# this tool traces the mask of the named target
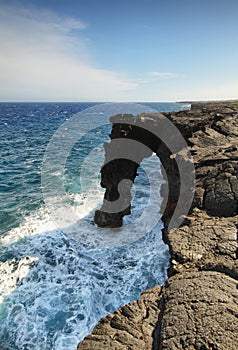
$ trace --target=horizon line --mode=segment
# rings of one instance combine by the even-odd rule
[[[6,101],[8,100],[2,101],[0,99],[0,103],[188,103],[190,104],[194,102],[221,102],[238,101],[238,96],[237,98],[225,99],[211,99],[203,100],[205,99],[189,100],[169,101],[120,101],[82,101],[66,101],[68,100],[62,101],[53,100],[49,101],[43,100],[39,101],[35,100],[31,101],[27,100],[23,101],[13,100]]]

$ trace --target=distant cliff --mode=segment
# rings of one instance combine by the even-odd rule
[[[163,218],[164,224],[163,239],[169,246],[171,257],[171,266],[168,272],[169,279],[162,288],[158,286],[144,292],[138,300],[120,308],[100,321],[95,327],[91,335],[86,336],[78,346],[78,350],[90,349],[131,350],[189,349],[206,350],[236,350],[238,339],[238,186],[238,102],[193,103],[191,110],[174,113],[163,113],[179,129],[189,146],[194,160],[196,180],[194,200],[190,211],[179,228],[168,230],[170,220],[176,207],[179,191],[178,173],[167,151],[157,150],[168,176],[169,195]],[[122,137],[122,129],[118,123],[113,124],[111,138]],[[98,212],[95,219],[107,225],[109,221]],[[108,185],[107,169],[102,174],[106,189]],[[119,225],[121,217],[109,217],[110,224],[115,219]],[[130,170],[132,181],[135,168]],[[148,114],[142,118],[152,116]],[[156,114],[152,115],[155,121]]]

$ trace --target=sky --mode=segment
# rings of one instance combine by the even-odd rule
[[[74,102],[94,101],[109,102],[158,102],[225,99],[238,99],[238,0],[64,0],[0,0],[0,101],[5,102],[11,101]]]

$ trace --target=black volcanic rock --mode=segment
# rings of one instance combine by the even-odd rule
[[[143,294],[138,300],[120,308],[105,318],[101,319],[92,332],[78,346],[78,350],[90,349],[131,350],[173,350],[177,349],[198,350],[237,350],[238,340],[238,199],[238,102],[193,103],[191,111],[183,111],[176,113],[164,113],[178,128],[188,143],[193,156],[196,173],[195,195],[191,209],[180,228],[168,230],[169,222],[175,208],[179,193],[179,174],[170,154],[163,144],[140,131],[124,125],[122,115],[120,123],[113,124],[112,139],[123,132],[125,137],[129,135],[146,139],[151,150],[157,147],[156,153],[159,155],[167,174],[169,195],[163,217],[164,224],[163,239],[169,246],[171,257],[171,266],[168,272],[169,278],[163,287],[155,287]],[[105,168],[102,172],[102,184],[110,193],[110,179]],[[153,124],[155,115],[146,114]],[[129,171],[133,182],[134,169]],[[130,212],[121,213],[121,218]],[[110,217],[112,226],[114,218]],[[121,173],[128,171],[122,168]],[[113,116],[112,123],[116,122]]]

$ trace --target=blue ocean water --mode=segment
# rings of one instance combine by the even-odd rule
[[[104,118],[108,122],[100,127],[94,127],[93,119],[89,117],[84,122],[90,131],[73,146],[68,156],[64,174],[55,174],[56,178],[62,177],[66,191],[71,199],[74,207],[82,213],[82,221],[86,219],[87,225],[83,233],[87,238],[82,241],[82,232],[79,233],[80,239],[76,239],[56,225],[44,202],[41,179],[42,173],[42,162],[49,143],[54,133],[75,114],[97,105],[100,111],[100,104],[92,103],[0,103],[0,204],[0,350],[40,350],[75,350],[78,342],[90,331],[100,318],[118,307],[138,297],[141,291],[165,282],[169,259],[168,250],[161,237],[161,222],[144,236],[127,245],[110,247],[97,246],[85,244],[98,232],[93,223],[93,212],[102,203],[103,191],[100,186],[100,167],[103,163],[104,157],[101,146],[103,142],[108,140],[111,127],[108,121],[108,117],[99,112],[94,118]],[[125,224],[138,218],[147,204],[150,193],[148,177],[142,167],[136,182],[131,216],[125,219]],[[173,111],[190,108],[188,105],[169,103],[145,103],[149,107],[158,111]],[[153,158],[143,161],[158,172],[160,167],[159,159]],[[93,158],[88,157],[92,152],[96,152]],[[83,177],[84,187],[78,179]],[[101,228],[100,235],[106,234]],[[164,181],[160,175],[160,182]]]

